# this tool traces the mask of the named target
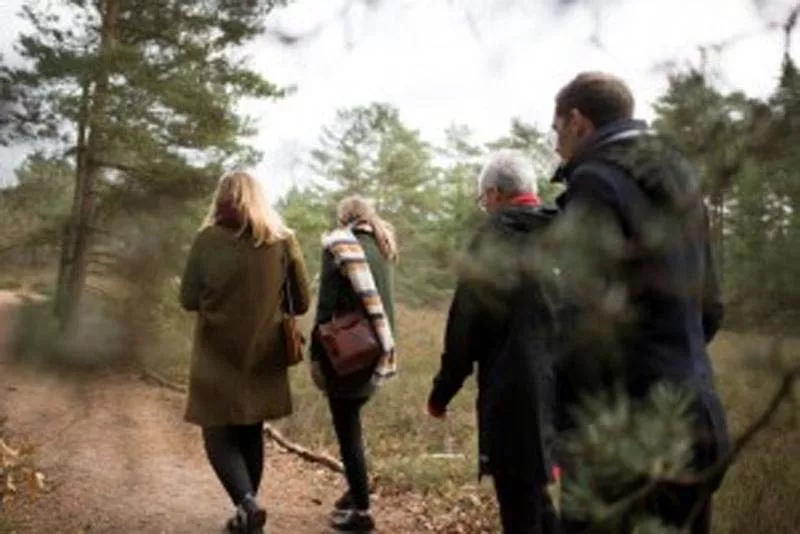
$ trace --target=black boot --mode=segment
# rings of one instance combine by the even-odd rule
[[[242,502],[240,506],[242,506],[246,513],[248,533],[257,533],[262,531],[267,519],[267,513],[265,509],[261,507],[252,495],[247,495]]]
[[[267,516],[266,510],[261,507],[252,495],[247,495],[239,505],[236,510],[236,514],[226,523],[225,531],[231,534],[259,534],[263,532],[263,528],[266,522]]]
[[[373,531],[375,527],[374,519],[369,511],[364,511],[353,509],[341,512],[337,517],[331,519],[331,526],[337,530],[342,532],[369,533]]]
[[[341,516],[347,512],[355,508],[355,504],[349,491],[347,491],[334,503],[333,508],[330,514],[330,518],[334,519]]]

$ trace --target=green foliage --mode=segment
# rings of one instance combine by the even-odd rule
[[[90,3],[76,0],[68,3],[63,11],[54,12],[44,3],[30,0],[24,7],[24,18],[34,30],[19,37],[17,48],[30,66],[3,71],[15,86],[20,88],[17,104],[24,112],[15,119],[12,140],[49,138],[62,143],[68,153],[80,160],[81,152],[95,149],[85,164],[102,168],[103,178],[96,191],[101,196],[100,215],[112,216],[124,209],[128,213],[172,200],[176,203],[208,195],[222,169],[255,163],[259,155],[239,140],[255,132],[250,120],[237,114],[234,107],[244,97],[260,98],[281,97],[285,93],[233,57],[237,47],[262,33],[265,16],[276,2],[208,2],[198,3],[152,1]],[[102,17],[114,4],[118,5],[119,13],[108,43],[101,42]],[[87,145],[92,134],[99,140],[94,148]]]
[[[762,100],[748,98],[740,93],[723,94],[709,84],[699,72],[692,71],[672,77],[667,91],[655,107],[659,117],[654,125],[689,155],[699,171],[708,200],[714,247],[720,267],[728,303],[728,324],[775,329],[796,321],[800,302],[800,292],[794,282],[800,275],[798,244],[798,229],[800,225],[800,179],[796,147],[799,142],[796,113],[800,104],[800,82],[794,62],[787,56],[783,64],[779,83],[772,97]]]
[[[294,185],[280,200],[277,207],[281,212],[286,222],[299,235],[307,267],[310,273],[319,273],[321,257],[320,248],[320,238],[325,231],[330,228],[335,219],[334,210],[325,194],[316,189],[309,188],[301,189]]]
[[[68,162],[61,158],[49,157],[41,152],[36,152],[27,158],[16,172],[17,185],[14,189],[12,194],[15,198],[13,203],[16,208],[35,214],[45,221],[62,222],[69,208],[72,194],[72,182],[74,169]]]
[[[7,267],[16,266],[27,268],[49,264],[54,256],[59,237],[69,212],[72,195],[72,183],[74,176],[74,168],[64,159],[48,156],[41,152],[36,152],[27,158],[16,172],[16,186],[0,191],[0,218],[4,221],[0,237],[0,257]]]
[[[401,251],[397,280],[399,297],[409,303],[435,302],[448,297],[454,283],[453,264],[474,229],[484,219],[477,207],[477,177],[488,151],[503,147],[519,148],[529,154],[542,173],[542,185],[548,198],[553,199],[554,191],[547,182],[554,161],[543,140],[543,135],[530,125],[514,119],[508,136],[482,145],[474,142],[472,132],[465,125],[454,125],[447,129],[443,146],[434,146],[421,138],[418,132],[405,125],[394,107],[382,102],[340,111],[334,123],[324,128],[317,148],[311,152],[311,166],[317,176],[316,181],[304,189],[294,188],[282,199],[280,206],[288,222],[298,233],[311,269],[317,269],[319,264],[319,234],[334,224],[335,204],[346,195],[358,193],[373,200],[380,214],[395,226]]]
[[[224,0],[197,2],[142,0],[68,1],[55,12],[46,1],[28,0],[21,16],[32,29],[18,37],[17,50],[25,61],[23,67],[2,67],[1,76],[13,89],[3,97],[18,110],[4,130],[4,142],[46,141],[74,161],[56,176],[60,179],[71,175],[72,188],[58,186],[54,177],[37,181],[34,177],[53,173],[42,167],[49,162],[33,160],[20,171],[20,183],[14,193],[19,207],[27,189],[42,203],[70,222],[50,229],[50,239],[63,237],[56,306],[65,324],[73,321],[85,287],[105,300],[118,304],[121,324],[127,323],[134,335],[142,324],[149,324],[169,279],[181,271],[186,246],[199,222],[199,215],[222,170],[255,164],[261,155],[241,140],[254,134],[253,121],[235,111],[242,98],[281,98],[286,92],[248,68],[238,49],[263,33],[266,15],[283,1],[232,2]]]
[[[633,404],[621,389],[619,394],[607,397],[589,397],[575,411],[576,431],[566,439],[565,447],[570,457],[577,460],[563,486],[561,501],[562,510],[571,517],[595,522],[612,521],[619,515],[622,503],[635,510],[635,503],[627,502],[631,495],[657,481],[674,479],[685,473],[692,456],[691,426],[687,413],[693,398],[685,391],[662,384],[654,387],[647,402]]]

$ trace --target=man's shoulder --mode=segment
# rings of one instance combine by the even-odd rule
[[[576,165],[571,174],[569,181],[569,186],[571,189],[582,188],[590,189],[617,188],[631,179],[630,170],[612,159],[600,156],[596,156],[585,160]]]

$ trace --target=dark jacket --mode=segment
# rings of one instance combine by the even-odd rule
[[[544,485],[550,473],[546,432],[552,383],[551,369],[553,329],[553,316],[539,270],[547,268],[538,253],[537,240],[552,218],[554,211],[531,207],[513,206],[491,215],[486,223],[475,235],[460,266],[459,280],[449,312],[440,369],[434,380],[429,402],[432,408],[443,411],[477,366],[478,396],[477,400],[480,464],[479,474],[501,474]]]
[[[566,409],[583,393],[610,386],[612,380],[622,378],[630,396],[642,399],[654,383],[665,380],[690,387],[697,395],[698,435],[713,435],[708,462],[729,450],[730,442],[723,409],[715,391],[712,367],[706,348],[719,327],[722,317],[722,303],[710,252],[708,223],[698,181],[688,162],[662,140],[648,132],[641,121],[623,121],[600,129],[594,136],[584,141],[571,161],[558,172],[568,187],[558,200],[564,218],[559,224],[570,241],[564,244],[572,259],[563,263],[569,328],[564,360],[557,367],[557,405],[562,408],[556,421],[561,429],[572,425]],[[613,352],[617,358],[605,358]]]
[[[312,360],[320,363],[325,380],[327,394],[336,397],[369,397],[373,391],[371,379],[375,366],[369,367],[364,370],[345,377],[338,376],[333,369],[317,334],[318,325],[328,323],[335,315],[363,309],[363,305],[346,276],[335,265],[333,255],[324,249],[321,264],[321,274],[316,316],[312,333],[310,353]],[[383,256],[373,234],[356,228],[354,232],[364,250],[366,258],[384,307],[390,327],[396,339],[393,276],[393,264]]]
[[[198,311],[193,341],[186,420],[202,426],[253,424],[286,416],[292,413],[292,407],[282,325],[281,285],[288,273],[291,278],[295,314],[304,314],[309,306],[308,280],[301,251],[294,235],[286,240],[254,247],[252,237],[247,233],[238,237],[235,231],[219,226],[212,226],[202,230],[196,237],[190,251],[180,288],[180,301],[185,310]],[[287,250],[289,261],[287,273],[285,257]]]

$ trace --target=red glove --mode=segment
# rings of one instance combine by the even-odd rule
[[[560,467],[561,466],[555,465],[552,467],[552,471],[551,473],[553,481],[557,483],[560,482],[562,471]]]

